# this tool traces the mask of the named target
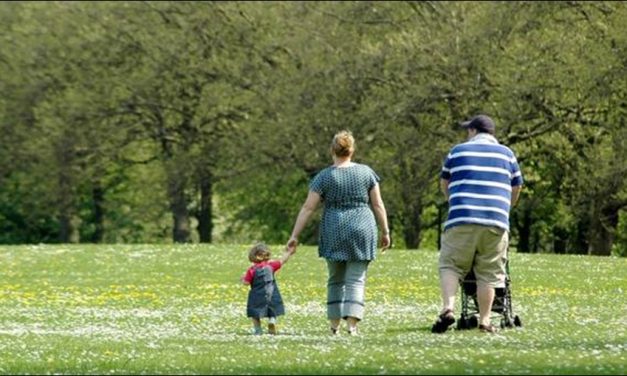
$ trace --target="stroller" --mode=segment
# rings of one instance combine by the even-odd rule
[[[477,293],[476,277],[472,269],[460,283],[461,287],[461,304],[462,312],[457,323],[457,330],[471,329],[478,327],[478,318],[479,312],[476,291]],[[495,295],[492,308],[492,312],[501,315],[500,326],[502,328],[522,327],[520,316],[512,314],[511,291],[510,287],[511,281],[509,274],[509,259],[506,264],[506,271],[505,286],[495,288]]]

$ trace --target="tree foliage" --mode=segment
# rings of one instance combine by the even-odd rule
[[[464,137],[456,124],[478,113],[487,113],[497,121],[497,137],[517,153],[526,181],[521,202],[512,212],[512,242],[519,251],[626,255],[627,243],[622,233],[626,223],[625,148],[627,32],[623,26],[627,5],[617,2],[146,2],[0,2],[0,87],[3,93],[0,103],[0,242],[138,242],[285,241],[306,194],[310,177],[330,163],[329,142],[336,131],[349,128],[357,138],[356,160],[371,165],[378,173],[396,244],[409,248],[434,247],[447,209],[438,188],[439,168],[448,149]],[[305,242],[316,243],[318,232],[314,223],[303,234]]]

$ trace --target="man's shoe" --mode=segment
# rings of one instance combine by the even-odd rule
[[[432,333],[443,333],[449,329],[447,328],[455,323],[455,318],[453,314],[452,310],[448,309],[446,311],[439,315],[437,321],[433,325],[431,329]]]
[[[498,330],[493,324],[485,325],[480,324],[479,326],[479,330],[482,332],[489,333],[497,333],[498,331]]]

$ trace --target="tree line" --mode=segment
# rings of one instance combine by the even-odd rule
[[[448,209],[438,188],[439,168],[449,148],[465,138],[457,123],[483,112],[497,122],[497,138],[516,152],[525,178],[522,198],[511,214],[512,245],[520,252],[544,252],[626,256],[627,252],[626,125],[627,5],[621,2],[375,2],[127,2],[0,2],[0,243],[250,242],[254,239],[284,243],[314,174],[330,163],[329,144],[335,131],[351,129],[357,140],[356,161],[369,164],[378,172],[396,246],[410,248],[435,248]],[[317,225],[312,224],[302,238],[311,245],[317,241]]]

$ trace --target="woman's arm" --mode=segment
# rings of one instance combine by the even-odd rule
[[[298,215],[292,231],[291,236],[289,240],[287,245],[288,249],[293,253],[298,243],[298,237],[308,222],[311,216],[318,206],[321,199],[318,193],[313,191],[309,191],[308,196],[300,211]]]
[[[380,227],[382,231],[381,244],[384,249],[389,247],[391,243],[386,210],[383,201],[381,197],[379,185],[377,184],[369,191],[370,199],[375,216]]]

